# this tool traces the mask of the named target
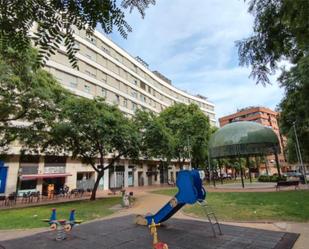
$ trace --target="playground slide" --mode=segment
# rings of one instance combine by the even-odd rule
[[[178,188],[178,193],[164,206],[154,215],[150,215],[145,217],[140,217],[142,216],[137,217],[137,223],[143,225],[150,225],[153,219],[156,224],[163,222],[167,220],[171,217],[180,209],[186,204],[194,204],[195,202],[204,200],[206,196],[206,192],[202,185],[202,181],[200,177],[199,172],[196,170],[188,171],[190,170],[183,170],[178,173],[176,184]]]

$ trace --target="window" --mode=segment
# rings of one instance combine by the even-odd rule
[[[101,50],[108,54],[110,54],[110,51],[106,48],[103,46],[101,46]]]
[[[115,97],[115,103],[118,104],[120,103],[120,96],[116,94]]]
[[[104,98],[108,97],[107,96],[107,90],[103,88],[101,88],[101,96]]]
[[[127,99],[124,99],[123,102],[123,106],[126,107],[127,107]]]
[[[137,110],[137,106],[136,103],[133,102],[132,105],[132,110],[135,111]]]
[[[90,89],[91,90],[89,85],[87,84],[85,84],[84,87],[84,91],[88,93],[90,93]]]
[[[85,70],[85,73],[90,76],[96,78],[96,74],[88,70]]]
[[[36,189],[37,181],[38,180],[24,180],[26,181],[21,181],[20,191],[21,190]]]
[[[70,87],[73,88],[77,88],[77,83],[75,82],[70,82]]]
[[[86,39],[91,43],[95,45],[96,45],[96,39],[95,38],[91,36],[87,36]]]
[[[90,76],[91,74],[92,73],[88,70],[84,70],[86,71],[84,72]]]
[[[146,97],[142,94],[140,94],[140,99],[142,102],[146,102]]]
[[[137,92],[133,90],[132,89],[131,95],[132,97],[137,98]]]
[[[80,45],[79,42],[75,41],[74,45],[74,49],[80,49]]]
[[[152,89],[149,85],[148,88],[148,92],[151,94]]]
[[[140,87],[144,90],[146,90],[146,84],[144,82],[140,82]]]

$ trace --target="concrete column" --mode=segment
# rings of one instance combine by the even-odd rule
[[[44,174],[44,157],[42,156],[40,156],[38,167],[38,174]],[[37,182],[36,190],[41,192],[42,194],[43,188],[43,179],[38,179]]]
[[[138,168],[136,165],[136,170],[133,171],[134,177],[133,176],[134,180],[134,187],[137,187],[138,185]]]
[[[109,188],[109,169],[106,169],[104,172],[104,177],[103,175],[104,179],[104,190],[108,190]],[[104,165],[107,166],[107,165],[108,164]]]
[[[69,158],[67,158],[66,165],[66,173],[69,173],[73,175],[71,176],[67,176],[65,182],[65,183],[70,189],[71,190],[76,188],[77,178],[77,167],[81,167],[82,163],[78,160],[73,160]]]
[[[125,160],[124,163],[124,187],[127,188],[128,186],[128,176],[129,164],[128,160]]]
[[[7,195],[11,193],[16,191],[18,175],[19,163],[19,156],[13,156],[8,159],[10,160],[5,160],[4,162],[5,167],[8,167],[7,177],[6,182],[5,195]]]
[[[148,177],[146,173],[148,170],[148,165],[145,163],[143,163],[143,174],[144,182],[144,186],[148,186]]]

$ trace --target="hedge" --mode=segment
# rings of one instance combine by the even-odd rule
[[[271,182],[286,181],[287,179],[287,177],[286,176],[282,176],[280,177],[277,175],[267,176],[269,175],[262,175],[258,177],[258,181],[261,182]]]

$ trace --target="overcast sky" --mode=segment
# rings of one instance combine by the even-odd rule
[[[157,4],[146,11],[146,16],[143,20],[137,12],[127,15],[127,20],[134,30],[125,41],[116,31],[110,36],[114,42],[134,56],[141,56],[150,66],[150,70],[158,70],[171,80],[174,86],[194,94],[198,93],[208,97],[210,101],[214,103],[217,118],[234,112],[239,108],[255,105],[260,105],[272,108],[276,107],[282,97],[283,93],[273,77],[273,84],[266,87],[256,85],[253,79],[249,79],[250,68],[239,67],[238,62],[237,48],[235,46],[235,41],[248,37],[252,32],[253,17],[247,13],[247,7],[243,0],[157,0]]]

